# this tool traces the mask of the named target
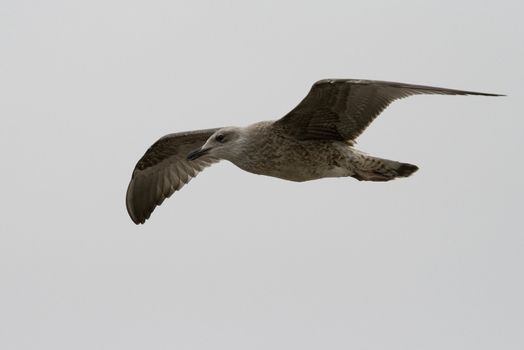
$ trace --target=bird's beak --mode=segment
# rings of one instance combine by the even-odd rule
[[[187,155],[187,159],[190,160],[195,160],[205,155],[209,152],[211,148],[200,148],[191,152]]]

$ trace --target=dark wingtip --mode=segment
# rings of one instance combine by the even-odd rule
[[[474,95],[488,96],[493,97],[505,97],[508,95],[502,94],[485,93],[473,93],[475,94],[471,94]]]
[[[129,213],[130,217],[134,224],[139,225],[144,224],[146,220],[144,217],[138,217],[130,212]]]
[[[133,202],[133,188],[134,182],[133,178],[132,178],[128,186],[128,188],[126,194],[126,208],[129,215],[131,219],[136,225],[143,224],[144,224],[147,218],[146,218],[142,215],[137,215],[136,208]]]
[[[149,217],[149,215],[144,215],[144,213],[136,213],[136,208],[133,207],[133,204],[126,201],[126,205],[128,213],[132,221],[137,225],[144,224],[145,222]]]
[[[133,208],[129,208],[128,206],[128,213],[132,221],[137,225],[144,224],[148,217],[142,216],[144,215],[138,216],[136,214]]]

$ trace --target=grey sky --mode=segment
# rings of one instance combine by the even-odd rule
[[[400,1],[267,1],[263,2],[229,1],[45,1],[3,0],[0,4],[0,154],[2,162],[0,241],[0,349],[447,349],[523,349],[524,308],[522,199],[524,195],[523,136],[524,27],[522,1]],[[358,148],[378,156],[416,164],[421,168],[413,177],[386,183],[362,183],[350,178],[295,183],[244,173],[225,161],[206,170],[156,210],[145,226],[135,226],[126,214],[124,194],[135,163],[151,143],[168,132],[241,124],[281,117],[304,97],[313,82],[322,78],[361,78],[390,80],[507,94],[506,98],[423,96],[398,101],[385,111],[359,139]]]

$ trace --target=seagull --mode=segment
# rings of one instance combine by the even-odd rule
[[[283,117],[275,121],[262,121],[243,127],[224,127],[169,134],[161,138],[150,147],[135,166],[126,196],[127,210],[134,224],[143,224],[163,201],[185,185],[203,169],[221,160],[227,160],[247,172],[300,182],[329,177],[352,177],[360,181],[386,181],[412,175],[419,168],[415,165],[371,156],[354,148],[355,140],[380,113],[394,101],[410,96],[424,94],[502,96],[502,95],[394,82],[350,79],[324,79],[315,83],[307,95],[296,107]]]

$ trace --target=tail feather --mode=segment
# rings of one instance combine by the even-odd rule
[[[415,165],[407,163],[400,163],[400,165],[396,171],[397,171],[398,175],[398,177],[408,177],[418,170],[418,167]]]
[[[355,174],[352,176],[360,181],[389,181],[398,177],[408,177],[418,170],[417,166],[412,164],[399,162],[370,156],[362,154],[356,165]]]

